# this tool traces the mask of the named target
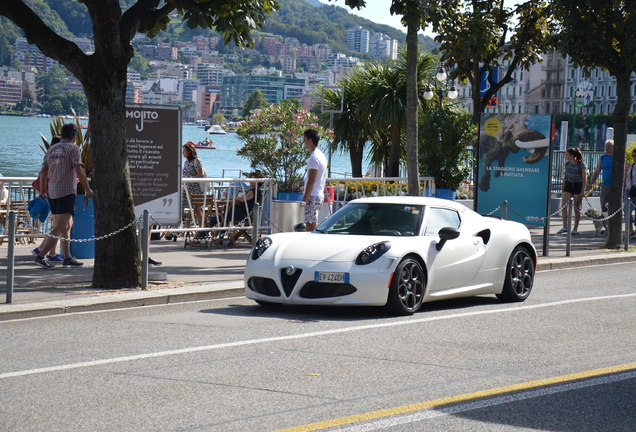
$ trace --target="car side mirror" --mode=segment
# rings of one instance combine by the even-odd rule
[[[439,230],[438,234],[441,240],[436,244],[436,250],[440,252],[445,243],[449,240],[455,239],[459,237],[460,233],[456,228],[450,227],[444,227]]]
[[[306,231],[306,225],[304,222],[300,222],[300,223],[295,224],[293,228],[295,232],[301,232]]]

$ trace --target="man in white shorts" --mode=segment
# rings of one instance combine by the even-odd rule
[[[303,134],[305,148],[310,152],[310,156],[307,161],[307,169],[304,180],[304,188],[303,201],[306,203],[304,213],[304,220],[307,231],[312,231],[317,227],[319,211],[324,200],[324,190],[326,185],[327,173],[327,160],[324,154],[318,147],[320,138],[317,131],[313,129],[308,129]]]

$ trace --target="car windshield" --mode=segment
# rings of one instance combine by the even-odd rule
[[[317,227],[318,231],[330,234],[371,235],[404,236],[413,236],[419,233],[423,210],[423,206],[417,205],[370,203],[350,203],[339,210]]]

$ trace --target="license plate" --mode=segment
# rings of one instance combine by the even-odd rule
[[[314,279],[315,282],[332,283],[349,283],[349,273],[345,272],[320,272],[316,271]]]

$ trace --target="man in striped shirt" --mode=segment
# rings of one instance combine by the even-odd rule
[[[72,123],[62,125],[61,134],[61,141],[48,149],[40,173],[40,182],[43,190],[41,194],[49,199],[53,221],[51,235],[69,238],[75,206],[75,201],[77,186],[77,178],[82,183],[87,197],[93,197],[93,192],[89,185],[82,163],[79,148],[75,143],[77,132],[77,126]],[[47,236],[39,253],[35,258],[35,264],[46,269],[54,268],[54,265],[47,261],[45,257],[49,251],[53,252],[56,241],[55,237]],[[64,256],[63,267],[79,267],[84,265],[71,256],[70,249],[69,241],[62,241],[62,251]]]

